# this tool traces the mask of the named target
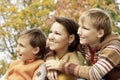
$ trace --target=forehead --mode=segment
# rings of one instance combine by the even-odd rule
[[[28,35],[22,35],[20,36],[19,36],[18,40],[28,40],[28,41],[32,38]]]
[[[20,38],[31,38],[30,34],[23,34],[18,37]]]
[[[54,22],[51,28],[51,30],[55,30],[61,32],[67,32],[66,28],[64,28],[66,27],[61,24],[57,22]]]
[[[79,19],[79,25],[82,26],[86,25],[93,26],[93,21],[89,18],[91,17],[83,17]]]

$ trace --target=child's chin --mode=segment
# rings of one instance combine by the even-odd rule
[[[84,42],[80,42],[80,44],[85,45],[85,43]]]

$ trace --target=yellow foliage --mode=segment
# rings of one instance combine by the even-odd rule
[[[8,69],[9,65],[6,61],[2,60],[0,60],[0,75],[6,74],[5,73],[7,69]]]
[[[94,6],[96,4],[97,0],[88,0],[88,3],[91,5],[89,6]]]
[[[17,12],[17,8],[15,6],[11,5],[9,9],[11,12],[15,12],[16,13]]]
[[[110,10],[116,14],[118,13],[116,10],[116,5],[112,3],[113,4],[111,4],[108,6]]]
[[[52,4],[53,0],[44,0],[42,1],[43,5],[43,6],[50,5]]]

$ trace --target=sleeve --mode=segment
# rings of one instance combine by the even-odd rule
[[[50,51],[46,54],[45,58],[46,62],[48,60],[55,59],[55,55],[54,51]]]
[[[32,80],[46,80],[47,71],[44,63],[40,65],[37,71],[36,70],[34,77],[35,75],[35,79]]]
[[[94,80],[98,80],[103,79],[101,78],[110,71],[116,66],[120,63],[120,50],[119,52],[120,48],[119,50],[114,48],[108,47],[107,48],[103,50],[101,54],[99,59],[98,60],[95,64],[91,66],[87,66],[77,65],[73,63],[66,63],[64,64],[62,69],[67,73],[73,75],[87,79]]]

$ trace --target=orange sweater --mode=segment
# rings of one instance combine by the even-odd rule
[[[15,62],[11,63],[10,67],[7,72],[5,78],[5,80],[35,80],[36,75],[37,71],[37,70],[40,65],[41,64],[45,61],[41,60],[37,60],[24,62],[19,60],[16,60],[18,61],[13,61]]]

